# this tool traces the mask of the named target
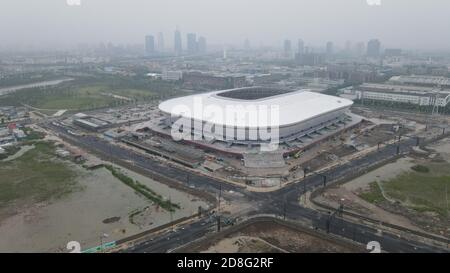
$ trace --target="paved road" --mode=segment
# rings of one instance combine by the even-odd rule
[[[311,223],[312,227],[364,244],[374,240],[380,242],[383,250],[390,252],[442,252],[447,250],[441,249],[418,242],[413,242],[389,233],[380,234],[379,231],[367,226],[355,223],[307,208],[301,206],[298,201],[300,197],[304,192],[305,186],[308,191],[323,186],[323,176],[327,176],[328,184],[352,172],[366,168],[375,163],[392,157],[397,154],[397,145],[390,145],[382,148],[378,151],[336,167],[319,175],[308,176],[304,181],[289,185],[277,191],[266,193],[260,193],[250,192],[235,185],[221,182],[209,177],[191,173],[188,186],[217,195],[220,189],[225,192],[232,191],[241,193],[244,201],[254,205],[254,209],[245,213],[246,217],[262,214],[280,215],[288,219]],[[75,144],[102,155],[119,164],[121,160],[134,162],[135,166],[163,174],[182,183],[187,183],[187,170],[171,167],[122,147],[117,146],[93,136],[73,137],[64,128],[47,124],[47,127],[67,138]],[[165,252],[192,241],[203,237],[209,232],[214,232],[214,223],[207,223],[203,219],[184,226],[173,232],[163,234],[139,244],[127,250],[131,252]],[[400,142],[400,153],[409,152],[416,143],[415,139],[406,139]]]

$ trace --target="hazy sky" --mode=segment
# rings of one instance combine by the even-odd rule
[[[301,36],[307,45],[321,45],[330,40],[341,46],[347,40],[356,41],[366,41],[372,38],[379,38],[386,47],[395,46],[416,49],[450,49],[450,0],[381,0],[381,6],[371,6],[366,3],[374,0],[81,0],[81,6],[69,6],[66,2],[75,0],[0,0],[0,46],[9,46],[19,44],[44,46],[52,44],[69,45],[81,43],[91,43],[108,42],[128,44],[143,43],[144,35],[163,31],[165,38],[165,44],[169,46],[173,43],[173,32],[176,26],[180,27],[185,41],[186,32],[194,32],[207,37],[208,43],[220,44],[225,43],[241,45],[247,36],[253,45],[282,45],[282,41],[287,38],[296,40]]]

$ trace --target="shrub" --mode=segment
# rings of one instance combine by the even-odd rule
[[[429,168],[423,165],[414,165],[416,166],[412,166],[411,169],[417,172],[426,173],[428,173],[430,171]]]

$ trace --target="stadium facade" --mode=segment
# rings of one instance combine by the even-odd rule
[[[187,136],[200,140],[224,141],[231,144],[259,144],[273,142],[280,143],[298,139],[343,121],[348,118],[346,114],[353,102],[347,99],[303,90],[294,91],[262,87],[245,87],[193,95],[171,99],[160,103],[159,108],[166,117],[163,120],[163,125],[172,128],[172,133],[182,133]]]

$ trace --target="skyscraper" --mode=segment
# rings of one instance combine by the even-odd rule
[[[364,55],[365,49],[365,43],[363,42],[358,42],[355,47],[355,51],[357,56],[361,56]]]
[[[206,38],[202,36],[201,35],[198,39],[198,52],[203,54],[206,53],[207,49]]]
[[[195,33],[188,33],[187,36],[187,51],[189,54],[193,54],[197,53],[197,48],[198,48],[197,44],[197,40],[196,35]]]
[[[150,55],[154,54],[155,50],[155,48],[154,37],[152,35],[148,35],[146,36],[145,37],[145,55]]]
[[[284,56],[287,58],[291,58],[292,56],[292,45],[290,40],[286,39],[284,42]]]
[[[248,38],[246,38],[244,42],[244,50],[249,51],[251,48],[250,42]]]
[[[380,53],[380,49],[381,45],[380,41],[377,39],[373,39],[369,41],[367,45],[367,56],[372,57],[379,57]]]
[[[157,44],[157,49],[159,52],[163,52],[164,50],[164,37],[162,32],[160,32],[158,33]]]
[[[298,42],[298,54],[304,54],[304,41],[301,39],[299,39]]]
[[[349,40],[347,40],[345,44],[345,53],[350,54],[352,50],[352,42]]]
[[[333,53],[333,42],[330,41],[326,43],[326,54],[328,55],[332,55]]]
[[[223,52],[222,57],[225,61],[227,58],[227,50],[226,46],[223,46]]]
[[[174,48],[175,54],[179,56],[180,55],[182,54],[182,46],[181,33],[178,28],[175,30],[174,37]]]

